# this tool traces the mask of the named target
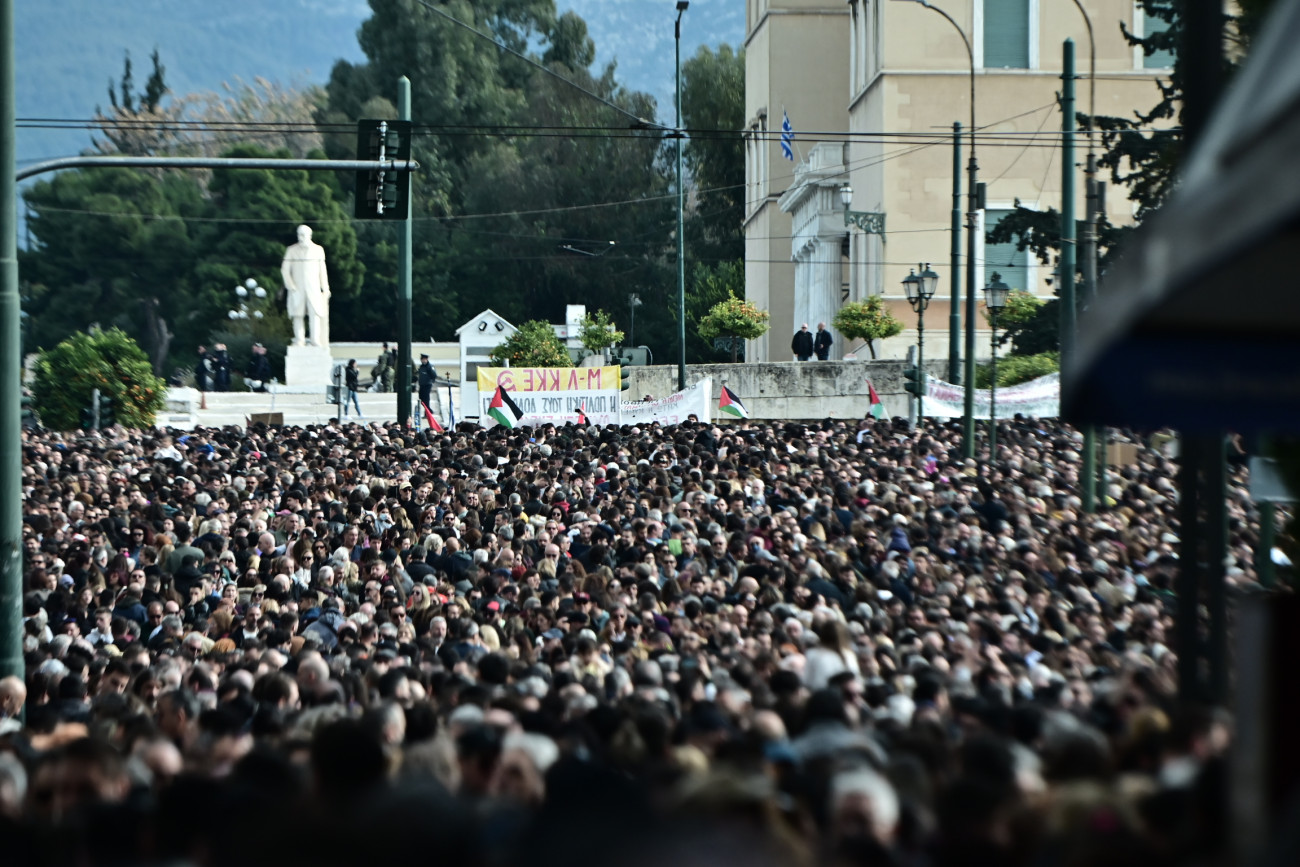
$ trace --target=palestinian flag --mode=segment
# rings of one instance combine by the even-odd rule
[[[524,414],[502,387],[498,386],[489,404],[489,415],[497,421],[500,425],[512,429],[516,427]]]
[[[870,408],[868,413],[873,417],[879,419],[884,419],[884,410],[883,403],[875,389],[873,384],[868,380]]]
[[[723,386],[719,401],[719,411],[733,416],[738,418],[745,419],[749,418],[749,413],[737,395],[727,387]]]
[[[428,429],[434,432],[444,432],[445,430],[425,403],[422,400],[420,403],[427,421]]]
[[[586,426],[590,423],[585,412],[585,399],[581,404],[577,414],[577,424],[580,426]]]

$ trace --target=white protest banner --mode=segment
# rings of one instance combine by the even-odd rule
[[[621,425],[641,425],[655,423],[666,425],[678,424],[685,421],[693,414],[700,422],[709,422],[712,418],[710,413],[713,402],[711,378],[707,377],[681,391],[660,399],[648,401],[626,402],[622,404]]]
[[[530,426],[577,423],[579,410],[584,407],[590,425],[620,424],[620,366],[582,368],[478,368],[477,377],[480,424],[487,426],[491,420],[488,411],[488,406],[498,386],[504,388],[523,413],[520,424]]]
[[[1059,416],[1060,392],[1059,373],[1054,373],[1014,386],[998,387],[996,395],[997,414],[999,418],[1009,418],[1017,414],[1035,418],[1053,418]],[[927,377],[927,393],[923,403],[923,414],[928,417],[960,417],[964,415],[965,388],[933,377]],[[976,389],[974,393],[974,418],[989,419],[991,407],[991,392],[987,389]]]

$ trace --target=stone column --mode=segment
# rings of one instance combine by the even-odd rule
[[[795,252],[795,277],[793,314],[793,321],[788,324],[787,330],[791,335],[798,330],[801,324],[807,321],[810,314],[810,295],[812,291],[812,276],[807,247]]]
[[[842,354],[842,338],[834,333],[831,322],[840,305],[842,273],[842,260],[839,236],[818,238],[809,269],[813,274],[809,293],[808,322],[810,331],[815,332],[818,323],[823,321],[832,332],[835,339],[830,357],[837,360]]]

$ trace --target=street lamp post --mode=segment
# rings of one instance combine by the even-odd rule
[[[628,342],[629,348],[635,346],[634,336],[635,334],[635,310],[642,302],[637,294],[633,293],[629,295],[630,319]]]
[[[950,23],[960,36],[967,51],[969,63],[969,103],[970,107],[969,136],[967,237],[966,272],[966,302],[964,384],[963,452],[965,457],[973,457],[975,448],[974,406],[976,283],[975,277],[976,235],[979,214],[978,167],[976,156],[976,106],[975,93],[976,69],[974,55],[970,40],[960,26],[948,13],[924,0],[905,0],[915,2],[937,13]],[[952,288],[953,306],[959,305],[960,290],[955,284]],[[954,285],[957,278],[953,275]]]
[[[266,290],[258,284],[255,279],[249,278],[242,284],[235,286],[234,291],[237,300],[237,307],[229,310],[227,315],[230,320],[237,321],[253,319],[260,320],[264,318],[264,312],[256,305],[257,301],[265,300],[267,296]],[[250,310],[249,305],[250,295],[254,300],[254,308]]]
[[[839,192],[843,208],[845,227],[856,226],[865,233],[883,235],[885,230],[885,214],[881,212],[855,211],[850,209],[854,190],[850,184],[846,183],[839,188]]]
[[[1086,216],[1083,225],[1081,244],[1081,268],[1083,276],[1082,306],[1086,308],[1095,299],[1097,279],[1097,258],[1098,226],[1105,213],[1105,193],[1106,183],[1097,179],[1097,164],[1095,151],[1096,83],[1096,51],[1093,25],[1081,0],[1072,0],[1084,20],[1089,41],[1089,103],[1086,130],[1088,138],[1088,151],[1085,169]],[[1082,474],[1082,506],[1085,513],[1095,512],[1097,491],[1105,489],[1106,462],[1098,459],[1097,427],[1087,424],[1083,427],[1084,443]]]
[[[992,362],[991,367],[990,395],[989,444],[989,461],[991,466],[996,460],[997,434],[997,409],[996,402],[997,380],[997,317],[1006,304],[1010,287],[1001,280],[1000,274],[994,271],[989,282],[985,287],[985,304],[990,314]],[[968,388],[973,388],[973,383],[969,383]]]
[[[676,121],[674,133],[676,141],[677,227],[678,333],[679,340],[678,390],[682,392],[686,387],[685,282],[684,249],[684,206],[682,103],[680,44],[682,16],[689,6],[689,0],[676,0],[675,39]]]
[[[907,300],[918,315],[917,344],[918,369],[920,374],[918,382],[924,383],[924,313],[935,293],[938,282],[938,274],[933,271],[928,264],[918,264],[919,274],[914,270],[902,281]],[[917,416],[919,427],[923,426],[923,397],[919,397],[922,407]]]

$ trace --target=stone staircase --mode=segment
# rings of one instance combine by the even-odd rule
[[[158,426],[189,430],[195,427],[245,426],[250,416],[260,413],[283,413],[285,424],[297,426],[326,423],[337,416],[337,406],[328,400],[324,387],[312,389],[279,386],[274,393],[230,392],[209,392],[202,397],[196,389],[174,388],[169,390],[167,405],[157,420]],[[365,421],[391,422],[396,418],[397,395],[393,393],[377,393],[361,392],[358,396]],[[431,410],[441,423],[446,424],[447,420],[443,406],[447,392],[443,387],[441,395],[435,392]],[[355,418],[355,409],[351,409],[348,418]]]

